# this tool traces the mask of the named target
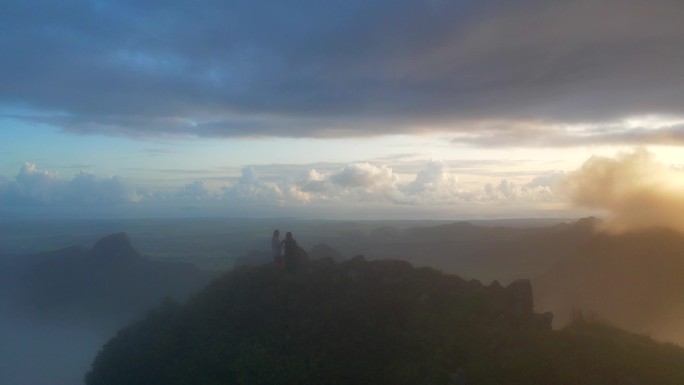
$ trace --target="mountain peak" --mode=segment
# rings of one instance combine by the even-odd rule
[[[93,254],[99,257],[106,258],[137,258],[141,255],[134,249],[128,236],[124,231],[119,233],[111,234],[101,239],[93,246],[92,251]]]

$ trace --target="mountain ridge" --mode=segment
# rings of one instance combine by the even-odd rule
[[[684,349],[663,345],[607,326],[579,320],[564,331],[550,331],[551,315],[534,313],[531,285],[527,280],[516,281],[505,288],[496,281],[486,286],[475,280],[467,280],[428,268],[416,268],[404,261],[368,261],[359,256],[338,264],[329,259],[313,261],[297,274],[287,275],[273,266],[245,267],[221,276],[184,304],[168,302],[148,314],[146,318],[124,328],[102,348],[86,377],[86,385],[199,384],[227,383],[246,384],[345,384],[354,383],[387,384],[501,384],[518,385],[538,383],[561,385],[569,383],[633,384],[675,384],[684,382]]]

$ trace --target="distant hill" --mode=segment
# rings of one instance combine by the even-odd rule
[[[351,260],[337,264],[328,259],[311,262],[305,270],[294,276],[284,274],[271,266],[238,269],[219,278],[184,305],[169,300],[140,321],[126,327],[103,347],[85,378],[87,385],[186,384],[509,384],[684,384],[684,349],[664,345],[605,326],[579,320],[564,331],[550,331],[551,316],[532,312],[532,291],[529,281],[519,280],[505,288],[495,282],[488,286],[399,261],[366,261],[360,256]]]
[[[61,385],[82,384],[83,374],[101,346],[119,329],[133,320],[141,318],[148,310],[157,306],[167,297],[183,300],[207,285],[217,274],[201,270],[190,264],[165,263],[145,258],[134,248],[126,234],[118,233],[99,239],[92,247],[74,246],[49,252],[10,257],[0,262],[0,385],[42,384]]]
[[[651,335],[660,339],[672,341],[684,346],[684,235],[669,230],[658,228],[616,235],[598,233],[580,248],[554,266],[546,273],[533,280],[535,292],[535,304],[537,309],[553,312],[556,316],[557,327],[570,321],[573,311],[580,311],[632,331]]]
[[[26,267],[20,271],[22,287],[17,301],[27,310],[58,320],[62,318],[90,318],[106,321],[111,324],[120,325],[140,315],[166,297],[182,299],[199,290],[217,275],[201,270],[188,263],[166,263],[145,258],[136,251],[125,233],[118,233],[102,238],[91,248],[76,246],[24,258]]]
[[[593,236],[595,227],[599,220],[595,218],[585,218],[577,221],[550,226],[529,228],[477,226],[468,222],[461,222],[429,227],[422,227],[399,230],[387,226],[376,229],[357,243],[356,251],[372,259],[404,259],[418,266],[428,266],[436,268],[468,278],[474,278],[487,282],[495,280],[506,283],[521,278],[528,278],[542,274],[558,261],[570,255]]]

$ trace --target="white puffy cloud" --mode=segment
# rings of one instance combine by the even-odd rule
[[[479,201],[494,203],[506,203],[519,202],[532,203],[555,202],[560,201],[559,186],[565,176],[565,172],[553,172],[535,177],[532,181],[522,184],[518,184],[507,179],[503,179],[496,183],[487,183],[482,189]]]
[[[327,191],[331,188],[331,182],[330,182],[327,174],[319,172],[314,169],[312,169],[307,172],[305,176],[299,180],[298,184],[302,192],[311,193],[323,193]]]
[[[38,169],[35,164],[25,163],[14,180],[7,181],[0,185],[0,202],[7,206],[56,206],[65,205],[76,206],[111,205],[135,202],[137,198],[119,177],[98,178],[94,175],[83,171],[70,180],[66,180],[57,173]]]
[[[88,173],[82,171],[71,180],[66,183],[64,194],[64,202],[72,204],[83,205],[116,204],[121,204],[130,202],[136,199],[135,195],[130,194],[128,188],[121,179],[115,176],[109,178],[99,179],[95,175]]]
[[[209,190],[205,186],[203,181],[194,181],[184,185],[177,191],[176,196],[182,199],[188,199],[195,200],[199,201],[209,199],[211,196]]]
[[[250,202],[255,203],[260,202],[281,204],[283,199],[283,193],[280,187],[276,185],[269,184],[261,180],[253,167],[244,167],[241,171],[242,175],[236,183],[230,186],[223,186],[223,196],[226,200],[236,202]]]
[[[221,187],[211,185],[211,190],[205,180],[195,180],[176,187],[167,186],[131,188],[118,177],[100,178],[84,171],[69,179],[62,178],[58,173],[42,170],[28,162],[14,179],[0,179],[0,205],[6,207],[38,206],[43,207],[107,207],[139,202],[132,210],[161,210],[167,214],[176,209],[193,209],[194,215],[211,214],[272,216],[319,212],[325,216],[328,211],[380,207],[384,212],[414,210],[431,210],[435,207],[485,207],[491,203],[515,204],[530,204],[560,201],[554,187],[563,174],[556,172],[541,175],[526,183],[490,179],[488,184],[462,183],[454,172],[444,162],[432,160],[415,169],[397,173],[389,165],[364,162],[349,164],[337,168],[307,169],[288,166],[286,173],[274,170],[273,165],[245,167],[234,181]],[[259,170],[268,177],[260,176]]]
[[[459,182],[458,177],[450,171],[444,162],[431,159],[414,175],[399,175],[386,165],[375,165],[368,163],[356,163],[345,166],[336,171],[322,172],[312,169],[283,189],[288,197],[301,202],[334,201],[350,204],[371,201],[403,205],[443,205],[468,203],[523,202],[527,203],[557,201],[555,190],[556,181],[563,177],[561,172],[542,175],[523,185],[519,185],[505,179],[479,187],[467,186]]]
[[[563,180],[567,177],[567,173],[564,171],[552,171],[552,172],[540,175],[536,177],[531,181],[525,185],[528,188],[547,188],[553,191],[557,191],[559,187]]]
[[[63,183],[60,179],[59,174],[38,170],[35,164],[25,163],[18,174],[16,176],[14,181],[10,181],[6,186],[2,194],[3,200],[7,205],[48,205],[62,201],[63,192]]]
[[[287,191],[287,195],[296,201],[301,202],[310,202],[315,199],[324,201],[330,199],[331,193],[333,190],[332,183],[329,179],[329,173],[320,172],[315,169],[310,169],[301,177],[296,180],[296,182],[291,183],[284,189]]]
[[[315,169],[310,170],[294,181],[289,183],[287,187],[282,189],[287,191],[290,198],[303,202],[324,201],[356,202],[361,201],[393,201],[397,199],[397,185],[399,178],[390,167],[383,165],[378,166],[365,162],[350,164],[333,171],[320,172]]]
[[[450,173],[443,162],[432,160],[422,169],[417,173],[414,180],[408,184],[402,185],[400,189],[405,195],[406,200],[415,203],[441,203],[457,201],[467,201],[473,199],[473,194],[460,186],[457,177]]]
[[[515,200],[520,197],[520,189],[516,184],[505,179],[502,179],[497,186],[490,183],[486,184],[483,189],[483,196],[485,200],[497,202],[504,201],[511,201]]]
[[[552,172],[540,175],[534,178],[533,180],[522,186],[522,190],[528,200],[533,201],[559,201],[561,198],[561,185],[567,176],[566,171],[552,171]]]
[[[343,168],[338,172],[330,176],[330,181],[343,188],[363,188],[372,191],[384,190],[393,187],[396,183],[398,178],[394,173],[392,169],[384,165],[379,166],[375,166],[368,163],[354,163]]]

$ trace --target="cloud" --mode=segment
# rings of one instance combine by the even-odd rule
[[[570,125],[564,124],[553,124],[549,122],[485,122],[478,124],[479,130],[461,133],[453,136],[450,141],[454,144],[461,144],[485,147],[506,147],[512,144],[520,146],[535,146],[564,147],[605,144],[610,145],[641,145],[645,143],[660,145],[684,145],[684,122],[680,119],[671,122],[664,116],[645,126],[635,126],[624,120],[618,122]]]
[[[569,174],[563,183],[563,187],[574,204],[581,207],[605,210],[609,215],[607,222],[608,230],[619,232],[654,226],[662,226],[684,231],[684,173],[680,170],[669,168],[657,161],[653,154],[642,148],[627,152],[620,153],[613,158],[594,156],[587,160],[579,170]]]
[[[307,202],[322,201],[332,201],[349,203],[363,201],[386,201],[393,202],[399,199],[397,187],[399,176],[389,167],[385,165],[376,165],[364,162],[345,165],[336,169],[324,171],[313,169],[308,170],[304,175],[288,183],[287,190],[290,196],[298,200]]]
[[[528,183],[520,186],[505,179],[500,180],[494,185],[490,183],[483,186],[467,186],[459,182],[458,177],[441,161],[433,160],[426,163],[413,174],[403,175],[395,173],[393,169],[386,165],[375,165],[366,162],[351,164],[334,171],[323,172],[311,169],[300,178],[282,186],[281,191],[287,191],[287,197],[303,202],[312,203],[333,201],[337,204],[353,205],[362,202],[374,202],[399,206],[413,205],[426,207],[432,205],[455,205],[471,203],[485,204],[492,203],[526,203],[555,202],[559,200],[555,192],[555,184],[564,174],[555,172],[539,176]]]
[[[409,200],[416,200],[420,202],[439,202],[468,201],[473,199],[473,194],[461,187],[458,182],[458,178],[449,172],[444,163],[440,161],[432,160],[425,165],[416,175],[413,181],[401,187],[401,191],[405,193]]]
[[[78,175],[66,183],[65,187],[63,203],[78,205],[114,205],[135,202],[138,198],[134,195],[129,193],[129,189],[120,178],[114,176],[109,178],[101,179],[92,174],[81,171]]]
[[[177,191],[176,196],[182,199],[188,199],[195,200],[199,201],[208,199],[211,196],[209,190],[205,186],[203,181],[194,181],[184,185]]]
[[[244,167],[241,172],[242,174],[239,180],[233,185],[223,187],[223,197],[229,204],[236,203],[254,203],[277,204],[282,204],[283,194],[279,186],[266,183],[262,181],[253,167]]]
[[[25,163],[15,179],[0,184],[0,202],[4,206],[85,206],[116,205],[134,202],[139,198],[134,194],[129,189],[119,177],[112,177],[103,179],[82,171],[70,180],[63,179],[58,173],[39,170],[35,164]]]
[[[524,186],[531,188],[547,188],[553,191],[558,191],[559,186],[568,174],[564,171],[556,170],[558,171],[552,171],[538,176]]]
[[[344,165],[316,164],[321,169],[290,165],[279,165],[252,166],[243,168],[239,176],[227,175],[210,181],[198,179],[176,186],[139,187],[130,186],[118,177],[101,178],[86,172],[81,172],[68,180],[55,172],[45,171],[30,163],[25,164],[13,180],[0,178],[0,211],[20,217],[25,214],[36,216],[146,216],[201,215],[262,216],[267,217],[299,215],[318,217],[354,217],[351,213],[366,218],[386,216],[395,217],[411,214],[428,213],[443,217],[451,210],[488,211],[492,203],[529,208],[536,204],[559,201],[553,186],[562,173],[553,172],[541,175],[527,183],[517,183],[495,176],[486,177],[493,182],[486,185],[460,182],[457,173],[458,169],[436,159],[419,165],[417,163],[398,174],[390,165],[363,162]],[[72,210],[84,207],[89,210]]]
[[[60,179],[59,174],[38,170],[35,164],[25,163],[15,178],[15,181],[8,182],[3,192],[3,200],[9,205],[28,205],[32,204],[47,205],[59,202],[63,199],[64,189],[64,184]]]
[[[651,133],[623,127],[601,134],[558,132],[557,124],[616,122],[632,114],[681,115],[684,86],[681,74],[684,56],[680,46],[684,33],[679,0],[653,0],[545,2],[395,0],[327,2],[307,0],[293,5],[274,0],[217,2],[208,0],[193,3],[171,0],[162,4],[125,0],[114,2],[12,2],[3,7],[0,19],[4,34],[0,65],[0,106],[23,106],[25,110],[12,116],[55,125],[72,132],[130,136],[283,137],[351,137],[446,130],[467,136],[460,139],[486,145],[514,142],[529,145],[562,145],[597,140],[643,141],[682,145],[681,134],[674,128]],[[483,129],[481,122],[506,122],[497,130]],[[531,121],[534,127],[522,128]]]
[[[531,181],[523,185],[522,190],[528,201],[547,202],[557,202],[562,200],[562,193],[561,186],[567,175],[566,171],[551,171],[551,172],[537,176]]]
[[[343,188],[363,188],[367,190],[385,190],[392,187],[397,182],[397,176],[393,173],[392,169],[384,165],[379,166],[375,166],[368,163],[355,163],[343,168],[338,172],[330,176],[330,181],[335,184]]]
[[[477,200],[482,202],[499,203],[512,203],[516,202],[521,203],[541,203],[562,202],[561,185],[566,178],[567,174],[563,171],[552,171],[534,177],[529,183],[517,184],[507,179],[502,179],[497,183],[488,183],[483,187]]]
[[[517,185],[503,178],[496,186],[490,183],[486,184],[484,188],[484,195],[487,200],[496,201],[512,201],[518,198],[519,194],[519,189]]]

